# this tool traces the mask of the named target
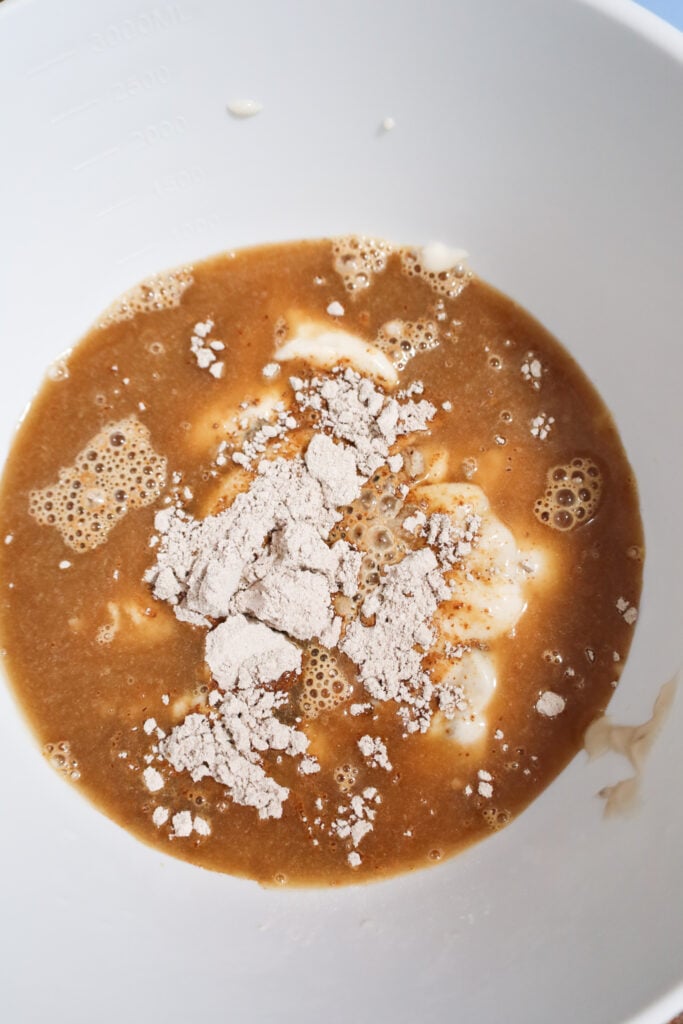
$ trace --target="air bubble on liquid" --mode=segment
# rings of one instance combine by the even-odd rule
[[[334,769],[333,776],[341,792],[346,793],[350,791],[354,786],[359,773],[359,767],[347,763],[338,766]]]
[[[96,642],[101,646],[105,646],[113,642],[119,627],[112,624],[108,624],[99,627],[96,633],[95,638]]]
[[[118,298],[105,312],[99,322],[99,327],[106,327],[113,323],[132,319],[139,313],[148,313],[178,307],[186,290],[192,285],[194,280],[191,267],[182,267],[177,269],[155,275],[138,284]]]
[[[425,270],[420,261],[422,257],[420,250],[404,249],[400,253],[403,272],[410,277],[418,277],[427,283],[436,294],[452,299],[457,298],[472,278],[473,274],[464,263],[460,263],[450,269],[438,272]]]
[[[69,375],[69,371],[67,363],[65,359],[59,359],[51,364],[47,371],[47,375],[48,379],[54,382],[59,382],[68,379]]]
[[[419,353],[435,349],[440,343],[439,327],[431,320],[423,319],[412,321],[404,321],[400,319],[395,319],[385,323],[380,329],[374,344],[389,357],[397,370],[402,370],[413,357]]]
[[[337,653],[314,643],[305,646],[303,650],[298,702],[300,710],[307,719],[314,719],[324,712],[331,711],[351,698],[353,691],[352,686],[338,659]]]
[[[66,545],[77,551],[90,550],[104,543],[110,530],[131,509],[145,507],[157,498],[166,482],[166,460],[151,448],[149,431],[134,415],[124,420],[109,424],[99,431],[76,457],[73,465],[60,470],[57,482],[41,490],[35,490],[29,493],[29,511],[39,524],[57,527]]]
[[[394,545],[392,534],[386,528],[379,526],[371,531],[369,541],[371,549],[379,553],[384,554],[390,552]]]
[[[469,480],[476,474],[478,468],[478,464],[476,459],[472,457],[466,457],[462,463],[462,470],[465,477]]]
[[[594,515],[601,499],[603,487],[602,473],[596,464],[588,458],[576,457],[565,464],[553,467],[548,471],[546,479],[546,489],[544,495],[535,502],[534,511],[537,518],[545,525],[564,532],[571,530],[589,521]]]
[[[487,807],[482,812],[482,816],[491,829],[496,831],[504,827],[510,822],[512,816],[508,810]]]
[[[75,781],[80,780],[80,772],[77,760],[72,757],[70,745],[68,741],[59,741],[52,743],[48,743],[44,745],[43,752],[51,766],[56,770]]]
[[[276,348],[284,344],[289,335],[289,326],[287,320],[283,317],[279,317],[275,322],[273,330],[274,343]]]
[[[386,268],[388,259],[392,251],[391,246],[385,241],[362,236],[345,236],[333,240],[332,247],[335,271],[341,276],[345,289],[349,292],[356,292],[370,287],[375,274],[382,273]]]

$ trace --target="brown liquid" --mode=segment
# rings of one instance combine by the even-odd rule
[[[270,884],[342,884],[412,870],[443,859],[508,822],[546,786],[582,746],[585,728],[605,710],[634,632],[615,607],[621,596],[637,606],[641,585],[643,537],[633,476],[611,417],[590,383],[559,344],[518,305],[474,278],[454,300],[437,293],[419,276],[407,276],[395,255],[366,289],[348,295],[334,267],[332,245],[326,241],[267,247],[212,259],[198,266],[177,307],[142,313],[92,330],[69,359],[69,378],[46,382],[21,427],[6,467],[0,499],[0,519],[12,542],[0,546],[0,636],[13,689],[48,757],[103,811],[143,840],[182,859]],[[155,601],[141,578],[155,557],[148,544],[159,502],[129,510],[99,547],[80,553],[66,547],[59,532],[29,515],[29,492],[48,487],[104,426],[136,414],[149,430],[153,447],[192,492],[188,510],[202,516],[215,507],[220,481],[211,475],[227,412],[263,391],[262,367],[273,359],[275,326],[293,310],[327,321],[326,308],[337,299],[346,307],[342,327],[372,342],[386,322],[398,318],[412,323],[431,318],[438,300],[446,314],[440,346],[417,354],[400,374],[400,388],[421,379],[429,401],[453,403],[453,413],[437,413],[429,439],[416,439],[429,455],[448,454],[448,480],[465,481],[476,459],[474,482],[483,488],[496,515],[512,530],[519,547],[544,549],[549,569],[525,590],[529,604],[513,633],[493,642],[499,685],[486,712],[487,732],[480,744],[461,746],[437,731],[405,738],[392,705],[377,706],[374,719],[345,715],[350,702],[368,699],[346,666],[352,694],[339,685],[340,702],[314,700],[302,725],[323,768],[317,775],[301,776],[290,759],[264,758],[271,775],[292,789],[281,820],[259,821],[253,809],[234,805],[213,779],[197,783],[165,766],[163,791],[148,793],[140,775],[151,743],[141,726],[151,716],[166,732],[205,701],[210,681],[203,659],[203,631],[178,622],[168,606]],[[533,512],[548,489],[547,473],[580,457],[602,473],[598,508],[574,530],[553,529]],[[362,842],[360,868],[350,869],[345,844],[314,823],[321,816],[328,824],[338,805],[370,785],[381,794],[374,829]],[[199,368],[188,347],[193,326],[211,316],[214,336],[226,341],[225,375],[218,381]],[[199,814],[211,823],[211,836],[170,839],[168,825],[157,829],[150,818],[156,805]],[[355,743],[367,732],[386,740],[393,771],[368,768]],[[565,698],[566,708],[555,718],[544,718],[534,709],[540,693],[549,689]],[[519,371],[530,351],[545,367],[539,391]],[[547,437],[532,436],[529,423],[543,411],[555,420]],[[311,368],[293,361],[275,381],[286,392],[289,373],[307,376]],[[490,800],[476,792],[479,768],[494,776]],[[297,714],[300,684],[294,687],[289,717]]]

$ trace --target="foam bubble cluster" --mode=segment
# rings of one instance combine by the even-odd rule
[[[503,828],[510,822],[512,815],[508,810],[493,808],[485,808],[482,812],[482,816],[486,822],[493,831],[497,831]]]
[[[374,275],[383,272],[386,268],[388,258],[392,251],[391,247],[386,241],[360,236],[348,236],[333,239],[334,269],[341,277],[347,292],[359,291],[370,287]]]
[[[65,543],[75,551],[91,550],[104,543],[111,529],[132,509],[144,507],[159,497],[166,480],[166,460],[151,448],[149,431],[135,416],[109,424],[96,434],[77,456],[72,466],[60,470],[57,483],[29,493],[29,512],[40,524],[54,526],[60,533]]]
[[[411,359],[420,352],[424,352],[438,347],[440,340],[438,328],[435,323],[430,320],[422,319],[412,322],[395,319],[384,324],[379,331],[375,344],[388,355],[397,370],[403,370]]]
[[[300,709],[307,719],[315,719],[322,713],[332,710],[352,696],[352,688],[346,675],[339,663],[335,653],[321,646],[313,645],[305,649],[302,658],[299,704]]]
[[[161,310],[179,307],[184,292],[193,284],[192,267],[183,267],[152,276],[119,297],[107,310],[98,324],[103,328],[113,323],[131,319],[140,313],[149,313]]]
[[[459,263],[447,270],[439,271],[428,270],[423,267],[421,250],[405,249],[401,251],[402,270],[410,277],[418,277],[425,281],[435,293],[450,299],[456,298],[468,284],[473,275],[464,263]]]
[[[536,501],[534,508],[535,515],[544,524],[561,531],[569,531],[587,522],[594,516],[600,500],[603,488],[602,473],[598,467],[591,459],[578,457],[563,465],[556,466],[549,470],[546,481],[547,488],[543,496]]]
[[[347,763],[342,765],[337,766],[334,770],[333,776],[337,785],[341,792],[346,793],[350,791],[354,786],[360,770],[355,766]]]
[[[43,750],[44,754],[53,768],[68,777],[73,781],[80,779],[80,772],[78,761],[73,757],[70,746],[69,741],[60,741],[58,742],[45,744]]]
[[[403,515],[403,503],[395,494],[395,477],[391,474],[374,482],[376,486],[368,485],[354,504],[348,507],[343,536],[363,553],[358,581],[358,589],[354,602],[359,608],[365,598],[376,589],[380,582],[384,566],[399,562],[407,547],[400,535],[400,526]]]

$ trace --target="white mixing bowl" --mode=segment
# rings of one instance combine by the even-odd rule
[[[468,249],[475,269],[534,312],[580,359],[613,410],[640,482],[648,545],[645,585],[635,644],[612,707],[615,718],[633,723],[648,717],[658,688],[681,664],[683,552],[681,365],[683,202],[683,45],[679,35],[625,0],[250,0],[8,0],[0,5],[0,439],[4,447],[47,362],[74,342],[116,294],[152,271],[243,244],[358,231],[415,243],[438,238]],[[445,1022],[529,1024],[661,1024],[683,1008],[683,701],[679,698],[650,757],[638,813],[606,823],[596,791],[628,769],[621,760],[578,758],[512,826],[438,868],[376,885],[335,891],[270,891],[160,856],[105,819],[48,769],[4,686],[0,695],[0,778],[2,782],[0,1014],[5,1022],[269,1022]],[[226,103],[246,96],[264,102],[260,116],[242,122],[227,115]],[[387,115],[397,123],[388,134],[377,129]]]

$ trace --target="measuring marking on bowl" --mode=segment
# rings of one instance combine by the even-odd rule
[[[95,98],[76,106],[65,110],[53,116],[51,119],[51,124],[57,124],[71,117],[80,114],[97,105],[101,102],[99,98]]]
[[[123,199],[99,210],[95,215],[95,219],[100,219],[113,213],[140,199],[140,196],[136,194]]]
[[[163,7],[157,7],[117,22],[110,23],[90,36],[91,48],[98,53],[143,38],[184,25],[194,19],[194,11],[177,2]]]
[[[109,158],[119,152],[120,146],[116,145],[79,163],[72,166],[73,171],[78,172],[96,163]]]
[[[77,55],[78,51],[73,49],[49,59],[26,72],[26,77],[32,77],[50,69],[55,66],[61,64]]]
[[[151,242],[140,248],[131,252],[130,252],[116,260],[117,264],[121,265],[153,249],[155,243]]]

